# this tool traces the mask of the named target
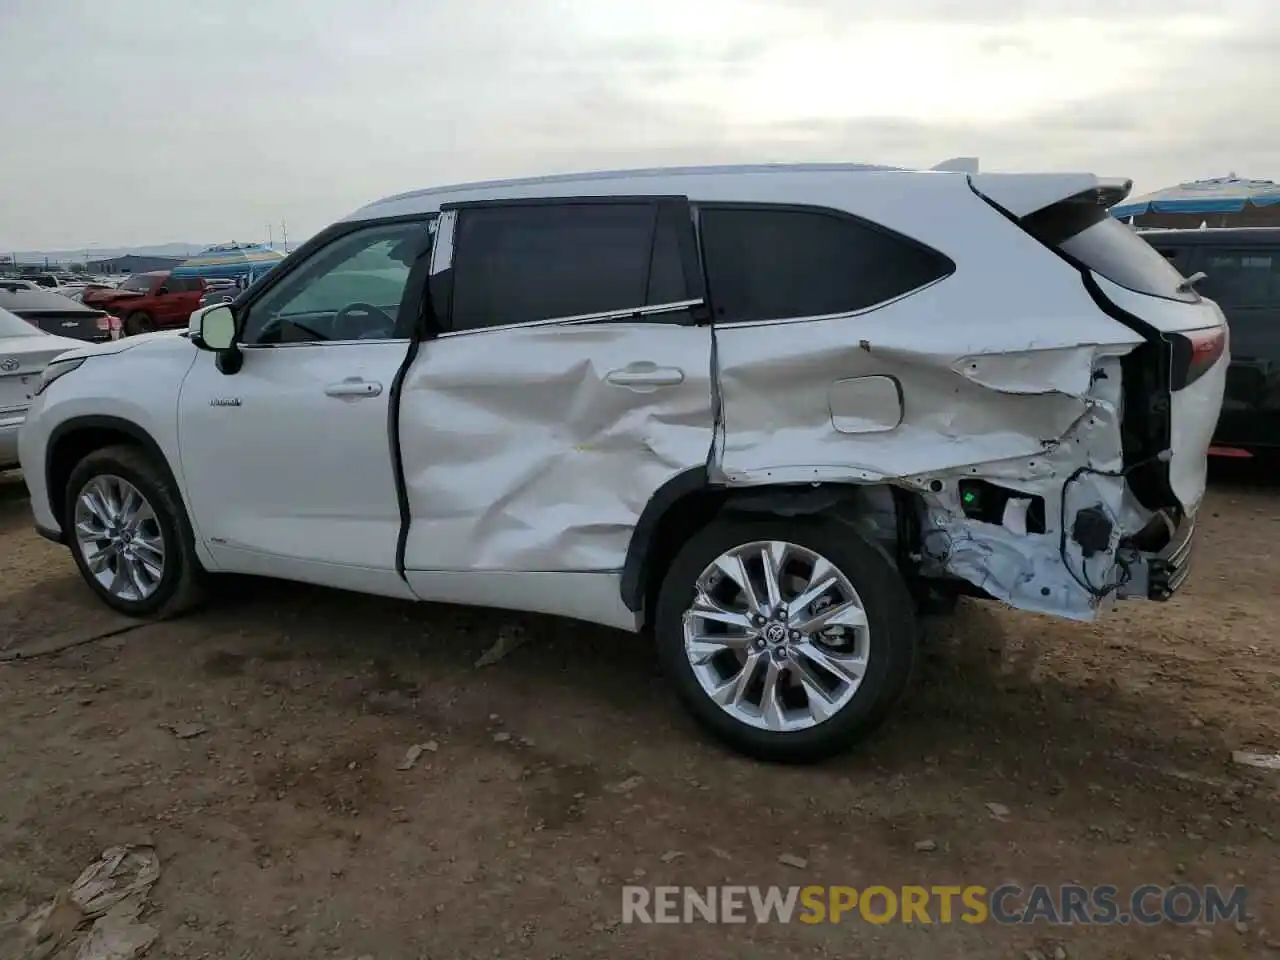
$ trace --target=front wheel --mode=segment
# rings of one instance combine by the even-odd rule
[[[84,580],[105,603],[123,614],[139,617],[162,617],[177,614],[197,604],[203,595],[204,572],[195,553],[194,537],[174,482],[164,467],[138,448],[119,446],[91,452],[73,470],[67,488],[64,514],[68,544]]]
[[[660,658],[683,703],[705,728],[737,750],[762,760],[809,763],[843,751],[881,722],[909,684],[917,643],[913,600],[891,559],[849,527],[819,520],[718,520],[694,535],[676,557],[661,586],[654,623]]]

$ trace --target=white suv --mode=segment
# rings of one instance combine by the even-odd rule
[[[314,238],[237,303],[198,310],[186,333],[145,335],[70,353],[50,366],[21,436],[21,459],[40,532],[68,546],[88,583],[108,605],[133,616],[167,615],[193,603],[206,574],[233,570],[398,597],[545,612],[631,630],[651,627],[676,691],[700,721],[741,750],[769,759],[810,760],[840,749],[884,716],[906,685],[916,652],[915,611],[968,594],[1085,621],[1119,596],[1166,598],[1182,583],[1227,366],[1225,320],[1159,254],[1106,213],[1130,185],[1085,175],[1009,175],[821,165],[642,170],[483,183],[409,193],[368,205]]]

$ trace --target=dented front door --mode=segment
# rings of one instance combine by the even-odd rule
[[[413,584],[415,571],[617,571],[622,567],[633,527],[654,492],[670,478],[707,463],[714,435],[710,328],[699,315],[702,294],[688,204],[675,198],[637,201],[578,200],[461,206],[443,212],[431,287],[440,330],[420,346],[401,389],[399,436],[411,518],[404,547],[404,565]]]

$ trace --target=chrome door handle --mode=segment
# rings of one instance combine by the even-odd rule
[[[379,396],[383,389],[382,384],[374,381],[366,381],[358,377],[351,377],[340,382],[327,385],[323,390],[327,396],[346,399],[370,398]]]
[[[625,367],[611,371],[606,376],[606,381],[614,385],[642,391],[652,390],[661,387],[678,385],[684,382],[685,377],[682,369],[671,367],[661,367],[649,361],[642,361],[629,364]]]

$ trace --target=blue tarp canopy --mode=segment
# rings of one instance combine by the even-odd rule
[[[249,244],[229,243],[211,247],[190,258],[172,271],[175,276],[198,276],[206,279],[217,278],[243,279],[250,282],[269,271],[286,256],[261,244]]]
[[[1280,185],[1272,181],[1243,179],[1233,176],[1186,183],[1132,199],[1109,210],[1113,217],[1125,219],[1150,213],[1161,214],[1230,214],[1243,212],[1247,206],[1259,207],[1280,206]]]

